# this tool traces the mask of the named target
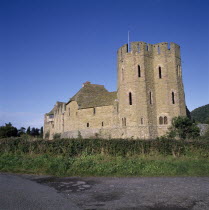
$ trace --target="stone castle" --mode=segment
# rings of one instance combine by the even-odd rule
[[[54,134],[60,134],[62,138],[76,138],[81,136],[84,138],[98,137],[103,138],[132,138],[149,139],[164,135],[171,124],[172,118],[176,116],[186,116],[186,111],[185,98],[182,77],[180,47],[174,43],[168,43],[148,44],[144,42],[131,42],[130,45],[126,44],[119,48],[117,53],[118,59],[117,66],[117,91],[113,92],[108,92],[103,85],[92,84],[89,82],[84,83],[82,88],[67,102],[57,102],[54,107],[49,113],[45,114],[44,127],[44,134],[45,138],[53,139]]]

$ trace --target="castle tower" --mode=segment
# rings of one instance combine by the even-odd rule
[[[182,116],[186,115],[186,110],[184,92],[182,80],[180,51],[180,47],[174,43],[162,43],[152,45],[144,42],[131,42],[130,48],[129,50],[127,44],[118,49],[118,85],[119,119],[121,130],[121,137],[128,138],[153,138],[164,135],[171,124],[172,117],[183,115]]]

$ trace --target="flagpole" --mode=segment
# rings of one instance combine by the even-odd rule
[[[130,43],[129,42],[130,42],[129,38],[130,40],[130,35],[128,30],[128,51],[129,53],[130,47]]]

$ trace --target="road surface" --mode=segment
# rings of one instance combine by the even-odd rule
[[[49,176],[23,175],[18,175],[7,173],[0,173],[0,210],[24,210],[47,209],[54,210],[63,209],[104,210],[106,209],[117,210],[184,210],[188,209],[195,210],[209,210],[209,177],[142,177],[120,178],[98,177],[89,177],[85,178],[81,177],[70,177],[60,178]]]

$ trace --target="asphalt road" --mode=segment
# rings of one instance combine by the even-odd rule
[[[209,177],[146,177],[118,178],[96,177],[80,178],[82,177],[72,177],[60,178],[48,176],[22,175],[18,175],[6,173],[0,173],[0,210],[13,210],[18,209],[22,210],[45,209],[72,209],[95,210],[93,209],[134,210],[184,210],[188,209],[195,210],[209,210]]]

